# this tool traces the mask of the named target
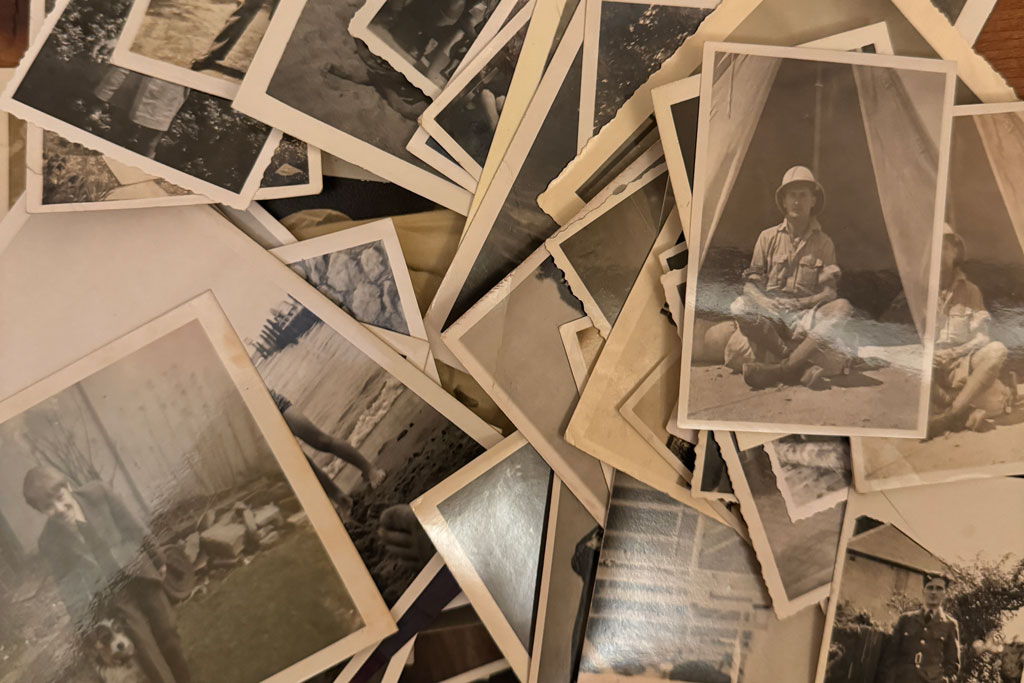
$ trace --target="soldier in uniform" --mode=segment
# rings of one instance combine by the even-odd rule
[[[943,575],[924,575],[924,604],[922,608],[904,613],[898,619],[888,640],[880,663],[878,680],[882,683],[955,683],[960,669],[960,648],[958,622],[943,610],[942,604],[947,594],[949,579]]]
[[[808,168],[796,165],[788,170],[775,194],[776,204],[785,217],[782,222],[761,232],[755,245],[750,265],[744,272],[744,292],[731,304],[730,311],[738,327],[725,348],[725,365],[736,371],[742,371],[746,384],[760,390],[779,384],[817,386],[822,378],[845,371],[849,356],[838,335],[853,312],[851,304],[836,293],[840,273],[833,242],[823,231],[817,217],[825,205],[825,191]]]

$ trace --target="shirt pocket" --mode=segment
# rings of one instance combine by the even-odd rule
[[[970,340],[971,312],[967,307],[958,304],[951,307],[947,317],[946,328],[950,343],[957,344],[961,344]]]
[[[824,265],[821,259],[811,256],[802,256],[798,263],[796,277],[796,285],[801,288],[814,289],[818,288],[820,274]]]
[[[785,286],[788,275],[788,260],[785,256],[777,255],[770,260],[769,265],[768,281],[767,285],[769,289],[773,289]]]

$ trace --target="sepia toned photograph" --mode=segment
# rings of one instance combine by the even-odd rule
[[[838,567],[837,583],[830,597],[825,637],[819,659],[817,681],[828,683],[874,683],[878,681],[959,681],[1001,683],[1021,681],[1024,650],[1023,597],[1021,579],[1024,561],[1019,545],[1009,540],[1020,536],[1024,494],[1020,479],[1004,478],[941,485],[880,494],[851,494]]]
[[[767,586],[775,613],[783,619],[808,608],[812,609],[828,596],[833,577],[845,506],[841,504],[797,521],[791,520],[784,497],[781,493],[764,445],[739,451],[731,434],[717,432],[719,445],[745,522]]]
[[[609,333],[673,205],[665,164],[658,164],[594,210],[587,212],[545,242],[556,263],[564,273],[574,294],[583,302],[584,308],[604,336]]]
[[[534,622],[552,475],[551,469],[522,435],[514,434],[413,502],[413,510],[514,672],[525,681],[529,667]],[[481,519],[491,520],[482,526]]]
[[[537,195],[577,151],[575,137],[579,100],[580,49],[583,37],[582,11],[577,9],[546,70],[502,161],[503,171],[487,188],[477,210],[465,231],[463,240],[425,317],[428,330],[445,330],[559,228],[536,204]]]
[[[160,78],[224,98],[233,99],[280,0],[240,0],[236,3],[205,2],[201,0],[140,0],[133,3],[110,60],[114,65],[156,78]]]
[[[533,10],[533,0],[517,12],[490,43],[459,74],[452,78],[422,115],[421,124],[455,160],[475,178],[479,178],[485,163],[523,45]]]
[[[618,411],[630,425],[676,472],[681,483],[691,484],[696,462],[696,451],[697,439],[692,437],[690,441],[669,432],[665,426],[673,420],[678,388],[676,381],[678,374],[678,354],[674,351],[655,365],[646,377],[628,396]]]
[[[791,520],[796,522],[838,505],[847,499],[852,481],[850,461],[850,444],[848,438],[799,435],[789,435],[764,443],[778,488],[784,500]]]
[[[594,585],[594,579],[603,532],[600,525],[558,479],[553,478],[545,536],[543,560],[539,586],[533,644],[530,657],[529,683],[548,681],[575,681]]]
[[[542,247],[516,268],[500,288],[475,306],[443,335],[443,339],[458,360],[483,385],[498,406],[553,469],[556,474],[596,518],[602,516],[607,501],[608,487],[599,461],[564,440],[564,427],[579,400],[579,392],[565,353],[559,327],[585,316],[581,304],[573,295],[561,273],[546,250]]]
[[[368,0],[353,17],[349,29],[353,36],[366,44],[370,51],[385,61],[429,97],[435,97],[456,72],[475,41],[482,39],[486,45],[512,12],[518,0],[444,0],[440,2],[423,0]],[[485,31],[485,27],[493,16],[494,21]]]
[[[564,324],[559,327],[559,332],[575,383],[579,392],[583,391],[590,373],[601,351],[604,341],[589,317],[584,317]]]
[[[76,231],[66,231],[66,219],[59,215],[33,215],[0,257],[5,276],[20,278],[26,293],[2,298],[3,315],[27,316],[34,322],[19,327],[17,338],[9,335],[7,349],[31,347],[39,360],[0,377],[0,389],[49,373],[47,349],[55,348],[71,360],[132,320],[144,321],[185,298],[210,290],[217,295],[247,354],[306,456],[305,460],[329,498],[388,605],[394,605],[435,552],[408,504],[498,441],[498,434],[451,396],[284,265],[208,207],[176,207],[157,212],[84,213],[77,217]],[[146,292],[124,308],[111,308],[109,303],[128,292]],[[54,318],[28,313],[52,309]],[[59,339],[47,335],[62,329]]]
[[[694,498],[705,498],[733,503],[738,503],[722,453],[720,441],[733,438],[729,432],[713,432],[701,430],[698,434],[698,441],[695,445],[694,452],[693,478],[690,483]]]
[[[238,109],[326,152],[464,215],[471,201],[469,192],[442,176],[415,157],[405,147],[419,128],[418,120],[431,100],[349,32],[349,24],[361,5],[361,0],[303,0],[279,5],[232,104]]]
[[[719,4],[719,0],[663,0],[653,3],[644,3],[628,0],[599,0],[587,3],[586,36],[584,43],[583,80],[580,111],[580,139],[586,141],[612,119],[621,107],[678,48]]]
[[[32,123],[193,192],[242,209],[256,193],[280,136],[266,125],[233,110],[230,101],[217,98],[169,82],[144,76],[109,64],[112,46],[124,23],[131,3],[120,0],[70,0],[61,3],[43,25],[42,38],[26,56],[4,94],[12,113]],[[54,90],[54,83],[64,84]]]
[[[1021,203],[1015,180],[1024,161],[1024,107],[1015,104],[956,107],[954,111],[946,220],[943,230],[939,294],[927,438],[923,440],[855,439],[853,445],[854,480],[859,490],[877,490],[975,477],[1024,473],[1024,467],[1015,445],[1024,426],[1018,378],[1024,373],[1024,351],[1017,335],[1017,312],[1024,303],[1019,292],[1024,279],[1024,250],[1019,235]]]
[[[337,518],[333,516],[295,444],[212,295],[206,293],[0,403],[0,440],[4,453],[0,517],[3,527],[0,561],[4,670],[22,680],[187,682],[191,680],[246,681],[272,679],[300,681],[395,630],[394,622]]]
[[[685,311],[679,425],[752,431],[921,437],[925,432],[938,279],[942,200],[945,192],[954,79],[953,64],[944,61],[809,49],[707,43],[701,84],[700,115]],[[730,335],[707,334],[730,326]],[[797,117],[794,107],[814,114]]]
[[[808,610],[782,621],[773,614],[753,551],[733,529],[621,473],[617,473],[596,573],[596,584],[588,619],[579,677],[580,683],[607,683],[627,681],[683,681],[695,683],[742,683],[746,681],[795,681],[811,679],[813,652],[818,650],[823,619],[819,610]],[[635,585],[644,585],[645,591],[635,591]]]

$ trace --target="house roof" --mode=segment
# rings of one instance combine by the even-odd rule
[[[948,567],[919,544],[890,524],[884,524],[861,534],[851,539],[848,545],[848,551],[886,563],[900,566],[923,574],[948,573]]]

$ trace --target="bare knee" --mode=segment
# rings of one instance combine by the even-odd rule
[[[832,301],[826,304],[819,310],[819,314],[822,314],[833,320],[839,321],[848,319],[853,316],[854,309],[848,300],[840,298]]]
[[[733,301],[730,305],[730,313],[735,318],[750,316],[753,312],[753,308],[751,303],[746,296],[742,295],[733,300]]]

